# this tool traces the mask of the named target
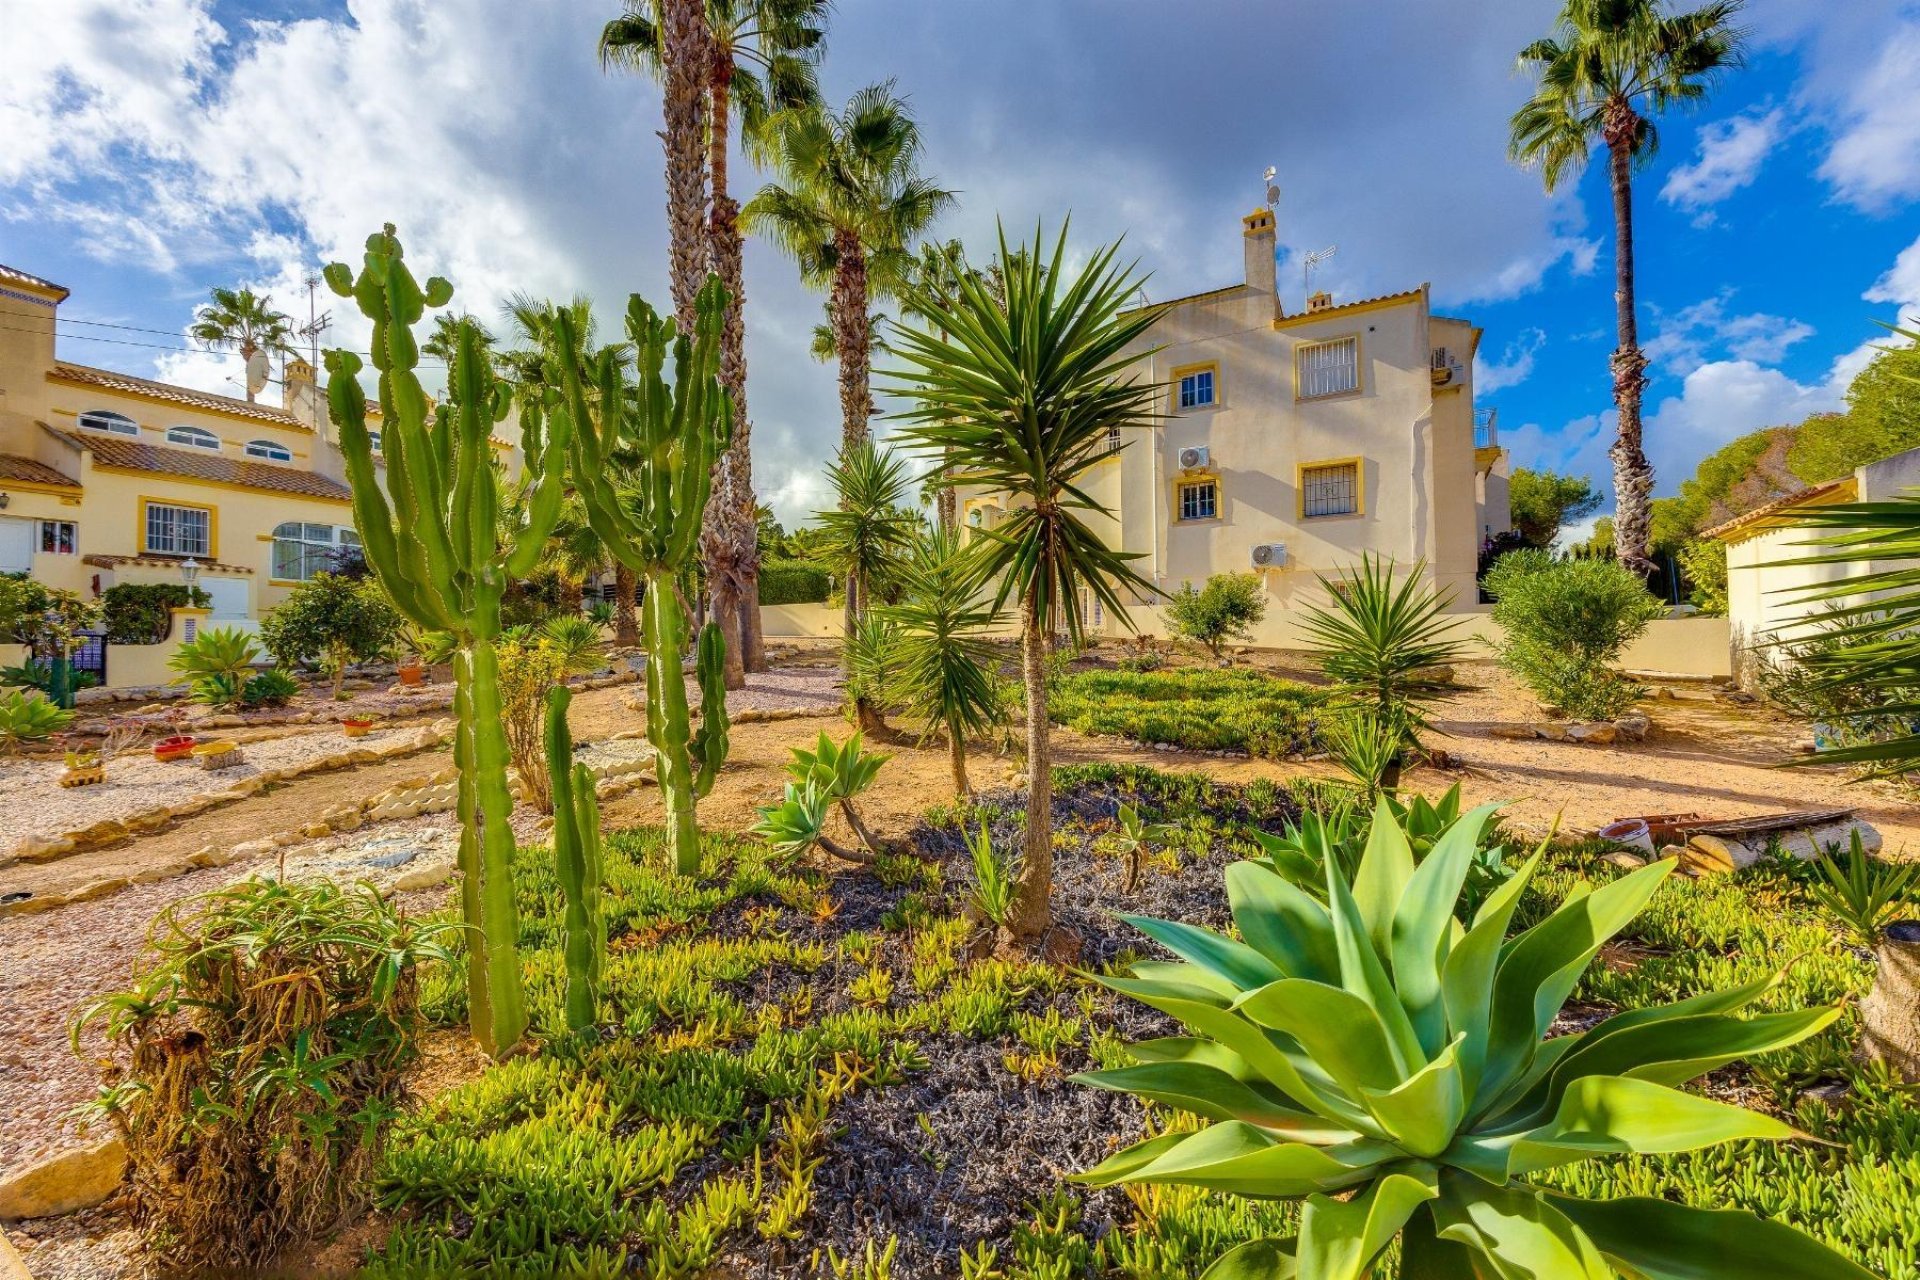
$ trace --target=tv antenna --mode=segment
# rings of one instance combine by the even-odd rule
[[[330,312],[319,312],[317,308],[317,293],[323,279],[319,273],[310,271],[303,279],[309,295],[309,324],[297,330],[297,336],[308,338],[310,342],[311,362],[317,382],[320,364],[319,347],[320,335],[331,326]]]
[[[1302,259],[1304,291],[1310,296],[1312,291],[1312,275],[1315,268],[1335,255],[1338,245],[1329,245],[1324,249],[1306,254]]]
[[[1265,204],[1271,210],[1279,201],[1281,193],[1279,188],[1274,182],[1277,172],[1276,166],[1268,165],[1264,171],[1263,178],[1265,184]]]

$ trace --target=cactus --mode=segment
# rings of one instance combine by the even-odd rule
[[[509,387],[494,375],[476,326],[460,321],[444,404],[431,407],[415,373],[420,351],[413,332],[428,308],[445,306],[453,287],[437,276],[422,288],[406,266],[391,224],[367,240],[363,267],[357,276],[344,264],[330,264],[324,276],[337,295],[353,298],[373,325],[371,348],[382,418],[384,479],[375,471],[359,357],[343,349],[327,352],[329,408],[346,464],[364,557],[403,616],[422,628],[448,632],[455,641],[459,846],[463,906],[469,947],[469,1017],[475,1040],[493,1057],[510,1052],[525,1030],[526,1016],[516,949],[518,927],[511,878],[514,844],[495,640],[500,631],[500,604],[510,582],[532,570],[560,512],[567,445],[565,420],[543,433],[539,417],[523,424],[523,449],[536,489],[524,521],[501,547],[499,477],[494,466],[490,434],[509,408]]]
[[[684,683],[687,618],[679,581],[694,564],[702,518],[711,490],[713,461],[727,446],[731,428],[730,400],[716,376],[725,291],[711,275],[696,300],[695,333],[683,335],[636,294],[630,298],[625,325],[637,357],[638,385],[630,386],[616,351],[582,357],[573,317],[562,308],[553,313],[554,388],[546,415],[555,426],[553,447],[568,442],[573,480],[591,526],[608,553],[644,580],[643,643],[647,651],[647,730],[666,813],[668,844],[678,871],[692,875],[700,865],[694,802],[709,791],[728,748],[723,678],[724,639],[712,623],[698,637],[696,671],[702,695],[701,722],[693,728]],[[661,371],[670,347],[674,363],[671,389]],[[609,464],[616,453],[633,460],[617,468]]]
[[[601,862],[599,817],[593,776],[587,765],[572,763],[573,747],[566,716],[572,695],[564,685],[556,685],[547,694],[545,747],[554,818],[553,840],[558,874],[565,899],[564,954],[566,973],[565,1012],[570,1031],[583,1035],[594,1027],[600,981],[606,946],[606,926],[601,900]]]

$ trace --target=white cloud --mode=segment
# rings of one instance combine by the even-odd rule
[[[1903,318],[1920,316],[1920,238],[1917,239],[1899,254],[1893,266],[1870,287],[1862,296],[1865,301],[1888,304],[1898,309]]]
[[[1812,336],[1816,330],[1800,321],[1758,312],[1733,314],[1728,305],[1734,293],[1731,289],[1672,313],[1656,313],[1655,335],[1642,345],[1648,359],[1683,377],[1708,362],[1718,350],[1737,360],[1760,364],[1776,364],[1790,348]]]
[[[1699,155],[1694,162],[1673,168],[1661,190],[1661,199],[1684,208],[1699,211],[1710,220],[1709,208],[1750,184],[1785,133],[1783,109],[1775,108],[1761,113],[1738,116],[1706,125],[1700,131]]]
[[[1484,355],[1476,355],[1473,382],[1476,393],[1491,394],[1524,382],[1532,373],[1535,357],[1548,340],[1545,331],[1538,328],[1528,328],[1506,345],[1500,361],[1487,360]]]

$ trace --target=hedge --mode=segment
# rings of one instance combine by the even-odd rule
[[[103,618],[107,641],[111,644],[142,645],[161,643],[167,638],[171,627],[170,609],[190,606],[204,608],[210,605],[212,597],[203,589],[179,583],[120,583],[102,592]]]
[[[827,600],[831,590],[831,577],[825,569],[811,561],[771,560],[762,561],[760,569],[758,598],[761,605],[821,603]]]

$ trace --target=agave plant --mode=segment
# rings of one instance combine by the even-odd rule
[[[826,833],[826,824],[832,799],[815,784],[789,781],[780,803],[758,809],[759,821],[749,830],[765,840],[777,853],[797,858],[816,848],[847,861],[870,864],[874,859],[874,853],[841,845]]]
[[[202,629],[193,640],[182,643],[168,661],[169,668],[181,675],[192,691],[195,700],[207,705],[226,706],[239,702],[253,665],[263,654],[251,635],[236,628]]]
[[[823,730],[813,750],[793,748],[789,774],[794,784],[813,791],[830,803],[836,803],[850,826],[868,851],[881,852],[881,845],[863,822],[852,802],[854,798],[870,788],[880,768],[892,757],[888,754],[864,751],[862,734],[856,732],[837,747]]]
[[[1124,892],[1131,893],[1137,889],[1143,874],[1146,849],[1149,842],[1167,842],[1176,832],[1174,824],[1146,822],[1133,805],[1122,802],[1118,805],[1116,813],[1116,830],[1113,837],[1127,861],[1127,872],[1124,884]]]
[[[1186,924],[1132,917],[1132,923],[1180,958],[1101,981],[1184,1023],[1194,1034],[1132,1045],[1133,1065],[1078,1077],[1084,1083],[1161,1102],[1211,1123],[1138,1142],[1078,1178],[1089,1185],[1178,1183],[1259,1198],[1304,1201],[1298,1236],[1253,1240],[1219,1259],[1204,1280],[1361,1280],[1398,1236],[1400,1280],[1614,1280],[1617,1271],[1662,1280],[1766,1275],[1774,1280],[1871,1280],[1869,1273],[1791,1228],[1743,1212],[1702,1210],[1652,1197],[1593,1202],[1549,1188],[1537,1174],[1602,1155],[1685,1151],[1736,1141],[1803,1137],[1783,1121],[1679,1090],[1678,1086],[1735,1059],[1796,1044],[1834,1021],[1838,1008],[1740,1016],[1777,978],[1657,1007],[1624,1011],[1582,1034],[1544,1039],[1559,1010],[1602,945],[1641,910],[1674,866],[1665,860],[1570,898],[1544,920],[1508,939],[1508,927],[1543,854],[1540,850],[1463,925],[1453,910],[1494,806],[1479,807],[1448,826],[1421,862],[1398,822],[1377,820],[1351,883],[1328,861],[1325,904],[1257,862],[1237,863],[1226,875],[1238,941]]]
[[[0,753],[9,753],[22,743],[41,740],[68,727],[74,718],[74,713],[59,707],[37,692],[9,690],[0,694]]]

